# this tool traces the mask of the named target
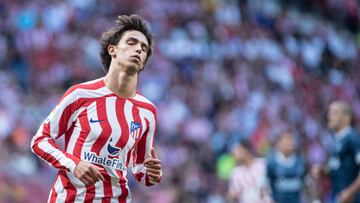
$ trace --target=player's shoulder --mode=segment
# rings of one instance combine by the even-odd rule
[[[88,98],[93,96],[97,96],[92,93],[102,90],[102,92],[107,93],[104,87],[105,87],[105,85],[103,81],[103,78],[98,78],[100,79],[97,79],[76,84],[67,89],[61,98],[60,101],[66,100],[71,101],[73,101],[80,98]]]
[[[157,114],[157,108],[155,104],[149,99],[140,93],[138,92],[137,91],[136,95],[131,101],[138,106],[142,108],[144,108],[149,110],[155,114]]]
[[[134,99],[140,102],[142,102],[150,105],[156,107],[154,103],[149,99],[139,92],[137,91],[136,93],[136,97]]]
[[[103,78],[100,78],[96,79],[80,83],[74,85],[69,88],[70,92],[71,90],[73,91],[79,89],[89,90],[93,90],[101,88],[105,86],[105,84],[103,80]]]

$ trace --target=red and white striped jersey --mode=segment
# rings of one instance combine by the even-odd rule
[[[131,198],[127,181],[127,174],[129,163],[132,163],[132,171],[135,177],[139,182],[145,175],[145,184],[150,185],[143,162],[150,154],[154,144],[154,136],[157,112],[155,106],[147,99],[138,93],[132,98],[123,98],[116,95],[106,87],[102,78],[96,80],[76,85],[70,88],[63,96],[58,104],[42,124],[32,140],[31,146],[34,153],[49,164],[60,169],[49,196],[49,202],[130,202]],[[104,168],[101,172],[106,181],[98,181],[95,185],[86,186],[74,176],[74,170],[79,160],[85,160]],[[54,140],[64,135],[65,139],[65,150],[59,149]]]

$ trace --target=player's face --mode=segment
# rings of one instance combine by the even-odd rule
[[[145,36],[145,35],[138,31],[132,30],[123,33],[123,35],[120,40],[118,44],[115,46],[113,51],[115,52],[116,56],[113,60],[115,59],[117,64],[124,66],[137,72],[143,68],[147,55],[147,54],[149,47],[148,42]]]
[[[286,134],[281,135],[281,137],[279,141],[278,142],[278,147],[279,151],[285,155],[285,156],[289,156],[294,153],[295,149],[295,142],[293,137],[292,134],[288,133],[284,133]]]
[[[344,116],[342,111],[341,106],[335,103],[334,103],[330,105],[327,117],[328,117],[328,127],[332,130],[338,131],[341,127],[343,118]]]

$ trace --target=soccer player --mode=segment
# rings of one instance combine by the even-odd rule
[[[295,153],[295,142],[294,135],[289,131],[283,131],[277,139],[276,150],[269,156],[267,163],[267,174],[268,180],[270,185],[273,198],[276,203],[301,203],[301,193],[303,189],[304,185],[305,169],[305,162],[300,156]]]
[[[127,173],[130,162],[132,166],[132,172],[138,181],[144,180],[145,185],[149,186],[159,182],[162,175],[161,162],[156,156],[154,149],[154,137],[157,113],[155,106],[147,99],[136,91],[138,76],[152,52],[153,38],[146,22],[140,17],[136,15],[126,16],[118,16],[117,26],[104,33],[101,38],[101,48],[100,53],[101,61],[107,73],[105,77],[73,86],[65,92],[58,104],[42,124],[32,140],[31,147],[33,152],[46,162],[59,170],[49,196],[49,202],[131,202],[131,197],[127,181]],[[54,140],[65,136],[65,149],[60,149]]]
[[[329,175],[332,183],[332,197],[334,202],[345,203],[356,203],[360,202],[360,192],[359,194],[360,184],[359,168],[360,160],[360,134],[351,126],[352,120],[352,111],[350,106],[348,103],[341,101],[335,101],[329,106],[328,117],[328,126],[335,134],[335,147],[331,149],[327,165],[322,167],[318,165],[314,165],[312,168],[312,174],[317,180],[321,174]]]
[[[239,166],[235,167],[232,171],[230,175],[229,182],[229,189],[228,193],[229,201],[233,202],[246,203],[268,203],[272,201],[269,195],[269,190],[266,183],[265,160],[262,158],[257,158],[253,152],[252,146],[249,141],[245,140],[241,140],[232,147],[232,153]]]

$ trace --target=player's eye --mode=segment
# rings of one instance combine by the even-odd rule
[[[142,45],[142,51],[147,52],[148,50],[148,46],[144,45]]]
[[[129,39],[125,42],[127,42],[127,44],[131,45],[135,45],[136,44],[136,40],[132,39]]]

